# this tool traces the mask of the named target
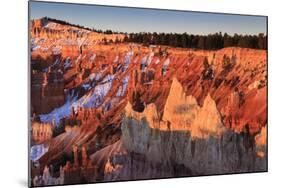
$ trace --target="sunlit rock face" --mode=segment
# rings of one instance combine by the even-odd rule
[[[158,119],[155,109],[155,105],[151,104],[141,113],[135,112],[127,106],[127,118],[123,120],[122,129],[122,140],[126,149],[132,152],[137,152],[145,155],[147,160],[151,161],[168,163],[172,161],[180,164],[184,164],[186,168],[191,170],[194,175],[203,174],[244,172],[249,171],[261,171],[266,168],[266,160],[259,161],[259,157],[256,153],[260,146],[256,145],[253,141],[254,137],[247,135],[237,133],[231,130],[227,130],[222,124],[220,115],[212,98],[208,94],[205,99],[202,107],[198,106],[194,98],[185,96],[180,92],[175,92],[172,90],[181,91],[178,81],[174,79],[172,84],[170,93],[165,108],[170,111],[170,116],[165,117],[166,111],[164,110],[163,120]],[[256,137],[257,142],[264,146],[265,144],[264,139],[265,134],[262,130],[262,135]],[[176,109],[186,107],[184,115],[179,115]],[[168,102],[171,94],[174,99],[174,103]],[[181,126],[186,124],[186,120],[190,126]],[[187,110],[189,105],[195,105]],[[176,118],[173,114],[177,114]]]
[[[50,124],[44,123],[32,122],[31,128],[32,134],[32,141],[36,143],[38,143],[43,142],[52,138],[52,125]]]
[[[181,93],[182,89],[181,84],[174,78],[166,104],[163,116],[161,120],[154,104],[148,104],[142,112],[135,112],[129,102],[125,108],[126,115],[122,123],[122,136],[119,141],[99,151],[91,156],[92,162],[104,168],[104,180],[107,181],[164,177],[187,176],[212,174],[235,173],[242,172],[263,171],[267,168],[266,157],[266,128],[263,128],[259,134],[255,136],[244,133],[238,133],[223,126],[220,115],[216,107],[214,100],[207,94],[202,107],[198,106],[196,100],[192,97]],[[188,126],[182,126],[186,124],[182,122],[188,122]],[[169,99],[175,99],[173,103]],[[176,118],[173,114],[177,114]],[[209,118],[205,119],[201,116]]]
[[[187,176],[243,172],[267,171],[267,92],[266,51],[232,47],[214,51],[174,48],[168,46],[166,54],[159,54],[159,47],[151,47],[130,43],[115,43],[116,37],[122,39],[125,34],[103,34],[76,27],[44,20],[36,20],[31,25],[31,106],[32,122],[37,122],[34,128],[31,152],[32,168],[32,177],[35,185],[50,185],[66,183],[93,182]],[[114,41],[106,44],[101,40],[105,37]]]

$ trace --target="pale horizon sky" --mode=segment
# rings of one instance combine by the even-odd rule
[[[218,32],[227,33],[230,35],[236,34],[251,35],[256,35],[260,33],[266,34],[267,28],[266,22],[267,18],[263,16],[236,15],[232,14],[204,13],[202,12],[180,11],[138,8],[116,7],[95,5],[75,4],[51,2],[42,2],[30,1],[30,19],[38,19],[46,16],[52,18],[66,21],[70,23],[82,25],[86,27],[104,30],[110,29],[114,31],[125,32],[129,33],[134,32],[156,32],[175,33],[204,34],[204,35]]]

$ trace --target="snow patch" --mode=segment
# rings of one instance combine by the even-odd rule
[[[154,56],[154,52],[151,52],[149,55],[147,62],[147,65],[150,65]]]
[[[62,46],[61,48],[61,46],[57,46],[53,48],[52,51],[54,55],[57,55],[61,53]]]
[[[121,87],[120,85],[116,94],[117,97],[121,97],[124,96],[125,92],[126,92],[129,80],[129,76],[127,76],[122,79],[122,83]]]
[[[144,71],[146,66],[147,56],[146,56],[142,58],[141,63],[141,71]]]
[[[102,84],[97,85],[94,89],[94,90],[80,98],[80,99],[76,101],[71,105],[73,106],[75,111],[80,107],[89,108],[93,107],[95,108],[99,106],[102,102],[104,98],[107,94],[111,88],[114,75],[108,75],[102,82]]]
[[[48,23],[44,26],[45,28],[56,29],[57,26],[58,28],[58,24],[53,22],[50,22]]]
[[[134,53],[133,51],[130,51],[126,53],[125,57],[125,61],[124,65],[122,69],[122,72],[126,71],[131,61],[131,59]]]
[[[119,61],[119,56],[117,55],[114,60],[113,62],[116,63]]]
[[[170,59],[168,58],[164,61],[163,66],[164,67],[166,67],[167,68],[170,63]]]
[[[35,51],[41,48],[41,46],[39,45],[35,45],[32,47],[32,51]]]
[[[158,64],[160,61],[158,58],[155,62],[155,64]]]
[[[70,67],[71,66],[71,62],[70,57],[67,57],[64,64],[64,69],[66,69]]]
[[[49,147],[44,145],[45,144],[41,144],[39,145],[35,145],[31,147],[31,150],[30,157],[32,161],[36,161],[40,159],[46,152],[48,152]]]
[[[87,90],[91,89],[91,84],[87,83],[88,84],[83,84],[82,87]]]
[[[59,64],[60,61],[59,58],[56,58],[55,62],[49,67],[54,67],[55,65]]]
[[[96,57],[96,54],[94,54],[90,57],[90,61],[94,61]]]
[[[61,119],[70,115],[71,113],[72,104],[77,100],[77,96],[74,96],[73,92],[72,94],[68,95],[65,104],[60,107],[56,108],[48,114],[45,114],[39,115],[41,123],[42,122],[49,122],[49,123],[53,122],[54,119],[57,127],[58,126]]]
[[[162,74],[165,75],[167,71],[168,67],[170,63],[170,59],[168,58],[164,61],[162,69]]]
[[[90,77],[89,75],[91,81],[95,81],[93,80],[98,81],[101,77],[101,73],[96,73],[98,74],[93,73],[91,75],[90,73]]]

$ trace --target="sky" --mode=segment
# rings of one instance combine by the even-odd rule
[[[129,33],[134,32],[150,32],[183,33],[185,32],[189,34],[207,34],[219,32],[226,33],[232,35],[235,33],[252,35],[262,33],[266,33],[266,17],[262,16],[252,16],[240,15],[222,14],[195,12],[149,9],[104,6],[92,5],[40,2],[30,1],[30,19],[38,19],[46,16],[52,18],[66,21],[70,23],[82,25],[86,27],[105,30],[110,29],[114,31],[125,32]]]

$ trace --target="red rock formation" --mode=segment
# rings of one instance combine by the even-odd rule
[[[62,75],[59,73],[41,73],[33,72],[31,78],[31,96],[32,100],[31,101],[32,113],[39,114],[44,113],[42,114],[48,113],[53,109],[60,106],[64,104],[65,100],[64,91],[64,82],[62,79]]]
[[[43,174],[43,167],[52,164],[64,167],[64,182],[75,183],[83,178],[90,182],[101,180],[114,180],[165,177],[173,177],[179,175],[173,168],[180,168],[181,175],[196,175],[232,172],[261,171],[266,169],[266,158],[267,92],[266,51],[241,48],[226,48],[216,51],[170,48],[162,55],[158,54],[159,47],[153,48],[140,45],[123,43],[117,44],[104,44],[101,40],[105,37],[109,40],[122,39],[122,34],[104,35],[73,26],[59,24],[46,20],[34,20],[31,25],[31,72],[32,114],[35,113],[35,118],[46,121],[57,121],[55,130],[57,135],[51,139],[43,139],[50,149],[39,160],[39,173]],[[58,180],[48,178],[50,184]],[[254,158],[255,164],[247,165]],[[65,158],[71,159],[74,163],[67,162]],[[44,114],[49,117],[40,119]],[[97,173],[94,168],[100,169]],[[88,155],[92,155],[90,161]]]
[[[47,123],[32,122],[32,140],[36,143],[38,143],[43,142],[52,138],[53,131],[52,129],[52,125]]]

